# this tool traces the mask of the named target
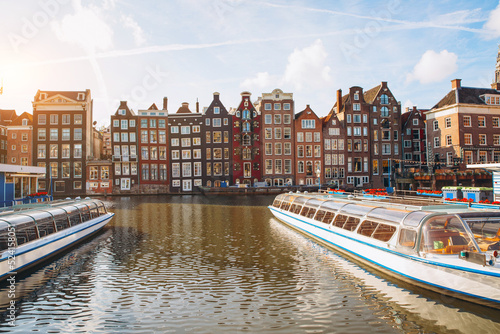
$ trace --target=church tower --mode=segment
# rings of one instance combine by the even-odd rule
[[[499,50],[498,52],[496,65],[495,76],[494,82],[492,84],[492,88],[498,90],[500,90],[500,44],[499,46]]]

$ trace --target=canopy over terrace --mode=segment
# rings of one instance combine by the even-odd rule
[[[0,206],[8,206],[14,204],[14,201],[21,199],[30,194],[37,193],[38,191],[38,178],[43,176],[45,173],[45,168],[43,167],[26,166],[5,164],[0,164]]]

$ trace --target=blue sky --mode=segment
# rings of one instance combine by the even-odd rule
[[[463,86],[489,87],[493,77],[500,36],[500,5],[498,1],[407,1],[397,0],[375,1],[301,1],[193,0],[140,1],[118,0],[26,0],[20,1],[0,0],[0,78],[3,82],[4,91],[0,98],[0,109],[16,109],[17,113],[32,112],[31,102],[37,90],[78,90],[91,89],[94,102],[94,118],[100,125],[109,124],[109,116],[116,111],[120,100],[127,100],[134,110],[146,109],[154,102],[160,107],[164,96],[169,98],[169,113],[175,113],[183,102],[189,102],[192,111],[198,98],[201,107],[211,104],[213,92],[218,92],[226,108],[236,107],[240,100],[242,91],[251,91],[253,100],[275,88],[294,94],[296,112],[303,110],[308,103],[319,116],[325,116],[334,104],[337,88],[347,92],[350,86],[360,86],[367,90],[386,80],[395,97],[404,105],[430,108],[451,89],[450,79],[461,78]]]

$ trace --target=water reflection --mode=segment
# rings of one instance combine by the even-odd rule
[[[456,330],[456,326],[428,316],[425,312],[446,314],[447,307],[397,287],[318,245],[275,221],[266,206],[272,202],[273,197],[247,197],[159,196],[147,197],[116,198],[107,203],[116,214],[111,224],[95,239],[71,251],[56,261],[17,283],[18,294],[16,327],[10,329],[4,321],[0,330],[24,333],[36,329],[42,332],[86,333],[187,332],[205,333],[224,332],[273,332],[290,333],[321,332],[358,333],[419,332]],[[497,323],[466,313],[462,325],[475,322],[495,330]],[[2,308],[6,305],[6,287],[0,290]],[[401,291],[407,298],[399,302]],[[396,292],[381,292],[388,287]],[[419,304],[423,300],[427,311]]]

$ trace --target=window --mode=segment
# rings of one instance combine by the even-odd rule
[[[82,114],[75,114],[74,117],[74,124],[77,125],[81,125],[83,121],[83,117]]]
[[[359,111],[361,110],[360,105],[360,103],[354,103],[353,106],[353,110],[355,111]]]
[[[41,125],[45,125],[46,123],[46,115],[44,114],[39,114],[38,117],[38,124]]]
[[[190,134],[190,126],[181,126],[181,134]]]
[[[179,146],[179,138],[171,138],[171,146]]]
[[[214,118],[212,121],[213,127],[221,127],[221,118]]]
[[[463,116],[463,126],[466,127],[471,127],[471,116]],[[435,122],[437,122],[436,120]],[[436,131],[436,128],[435,129]]]
[[[82,144],[74,144],[74,154],[73,152],[74,158],[82,158],[82,153],[83,155],[82,148]]]
[[[190,147],[191,145],[191,138],[183,138],[182,137],[181,142],[182,147]]]
[[[41,141],[47,140],[46,139],[46,130],[45,128],[42,128],[38,129],[38,140]]]
[[[53,125],[57,125],[58,123],[58,115],[56,114],[51,114],[50,117],[50,124]]]
[[[446,135],[446,145],[448,146],[452,146],[452,136],[450,135]]]
[[[381,116],[384,117],[388,117],[389,115],[389,109],[386,107],[381,107]]]
[[[53,141],[57,141],[58,139],[58,129],[56,128],[51,128],[50,131],[50,140]]]
[[[478,126],[481,127],[486,127],[486,120],[485,116],[478,116]]]
[[[265,124],[272,124],[272,115],[268,114],[266,114],[265,117]]]
[[[434,120],[433,123],[433,130],[435,131],[439,129],[439,124],[437,120]]]
[[[284,115],[283,116],[283,123],[286,124],[291,124],[291,115],[287,114],[286,114]]]
[[[20,140],[24,141],[28,141],[28,134],[24,133],[22,135],[22,139]]]
[[[70,140],[70,129],[68,128],[63,128],[62,131],[62,140],[66,141]]]
[[[434,137],[434,147],[436,148],[440,147],[440,138],[438,137]]]
[[[272,104],[270,103],[265,103],[264,105],[264,109],[267,110],[272,110]]]
[[[415,119],[417,118],[413,119],[413,124],[414,126],[418,126],[419,124],[419,119]]]
[[[302,132],[298,132],[297,135],[297,142],[304,142],[304,133]]]
[[[171,133],[179,133],[179,127],[177,126],[171,126]]]
[[[61,149],[61,158],[70,158],[70,145],[68,144],[62,144]]]
[[[306,120],[302,120],[301,125],[302,123],[302,129],[314,129],[315,127],[315,120],[313,119],[304,119]]]
[[[386,94],[382,94],[380,97],[381,104],[389,104],[389,99],[387,95]]]
[[[346,121],[347,123],[351,123],[352,121],[352,115],[351,114],[347,114],[346,117]]]
[[[82,129],[80,128],[75,128],[74,131],[74,140],[82,140]]]
[[[493,145],[500,145],[500,135],[495,135],[497,134],[493,135]]]
[[[472,145],[472,134],[464,134],[464,145]]]
[[[281,130],[283,129],[279,128],[274,128],[274,138],[277,139],[281,139],[282,135],[282,131]]]
[[[46,145],[44,144],[38,144],[37,154],[37,158],[40,159],[45,159],[46,157]]]
[[[449,117],[445,118],[445,128],[451,128],[451,119],[452,118]]]
[[[487,145],[487,139],[486,134],[479,134],[479,144],[482,145]]]
[[[279,114],[275,114],[274,117],[274,124],[281,124],[281,115]]]

